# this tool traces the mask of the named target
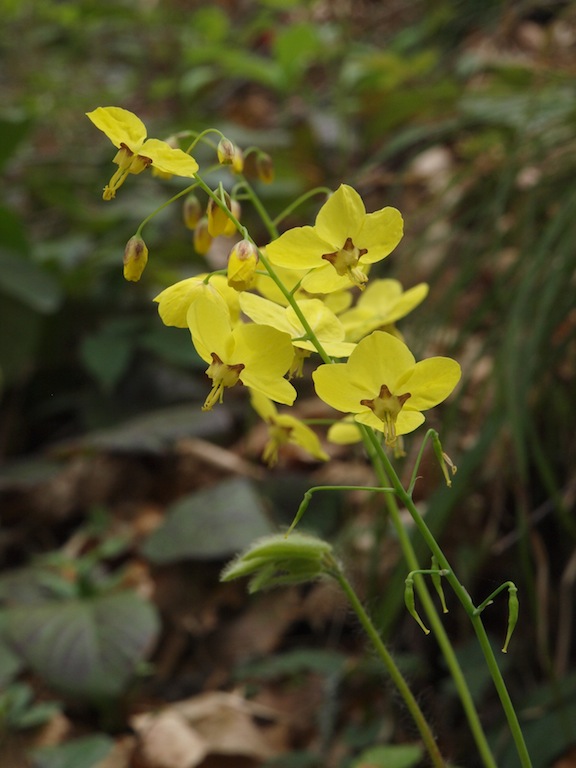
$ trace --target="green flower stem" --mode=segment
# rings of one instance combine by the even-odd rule
[[[269,215],[266,209],[258,196],[254,191],[248,180],[243,177],[242,185],[246,191],[249,199],[254,206],[266,228],[271,239],[277,238],[279,233],[275,224]]]
[[[307,490],[304,495],[303,499],[291,524],[285,535],[287,538],[299,522],[308,507],[314,493],[320,491],[333,491],[338,490],[342,491],[351,490],[363,490],[375,492],[395,493],[394,488],[368,486],[346,485],[326,485],[322,486],[315,486]]]
[[[138,227],[136,232],[136,236],[141,236],[141,232],[148,222],[164,209],[180,198],[188,194],[195,189],[199,185],[196,183],[185,188],[155,209],[152,213],[145,217]]]
[[[305,330],[309,339],[314,345],[324,363],[333,363],[332,359],[328,356],[311,327],[291,292],[285,287],[283,282],[277,275],[270,262],[265,255],[257,245],[247,230],[228,209],[222,201],[197,174],[195,178],[198,184],[215,202],[228,216],[245,239],[252,243],[256,249],[260,260],[271,278],[288,301]]]
[[[455,575],[446,557],[416,507],[411,497],[404,488],[393,466],[372,430],[363,426],[362,430],[366,446],[370,448],[370,454],[377,457],[382,469],[380,478],[383,484],[394,487],[396,496],[409,512],[416,526],[442,570],[448,571],[445,576],[471,621],[506,716],[516,747],[522,768],[531,768],[532,765],[516,713],[481,619],[468,593]],[[441,647],[460,696],[479,750],[486,766],[496,767],[482,728],[467,684],[426,586],[420,579],[415,579],[416,588],[433,630]],[[410,570],[417,570],[419,566],[409,537],[401,521],[395,497],[387,495],[388,508]]]
[[[429,725],[406,681],[380,637],[377,631],[354,590],[335,560],[330,555],[330,561],[328,567],[328,573],[338,582],[360,622],[406,705],[419,731],[432,763],[435,768],[443,768],[446,764],[442,757]]]
[[[323,193],[328,196],[334,193],[332,189],[325,187],[317,187],[302,195],[298,198],[286,208],[273,220],[273,224],[276,226],[295,210],[304,202],[315,195]]]

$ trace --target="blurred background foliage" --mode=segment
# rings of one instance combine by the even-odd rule
[[[100,191],[112,173],[113,148],[83,115],[98,106],[117,105],[138,113],[154,137],[215,126],[244,147],[256,144],[274,157],[276,183],[257,187],[272,214],[314,186],[348,183],[360,190],[369,210],[395,204],[406,218],[406,238],[381,269],[409,287],[425,279],[431,286],[430,298],[401,327],[417,356],[442,353],[458,358],[465,374],[458,396],[431,417],[460,470],[450,491],[427,478],[421,485],[430,525],[444,540],[469,589],[490,592],[501,579],[514,578],[520,588],[522,616],[508,663],[515,696],[530,702],[526,729],[543,767],[570,742],[570,728],[546,751],[540,724],[552,728],[574,699],[574,679],[566,676],[574,661],[573,608],[576,479],[575,363],[576,359],[576,3],[569,0],[461,1],[280,0],[97,0],[1,0],[0,83],[0,439],[1,485],[6,489],[27,460],[66,440],[107,429],[162,408],[203,402],[203,366],[192,349],[187,332],[162,326],[151,300],[163,287],[206,268],[182,224],[178,204],[162,212],[144,231],[151,258],[140,284],[126,284],[120,275],[124,245],[144,217],[182,187],[181,180],[158,181],[148,174],[129,178],[113,203],[103,203]],[[388,588],[368,583],[381,626],[387,634],[404,622],[401,585],[406,571],[400,562],[389,576]],[[126,449],[159,438],[157,420],[108,438]],[[219,415],[215,424],[193,427],[220,440],[239,436]],[[26,565],[26,553],[7,544],[0,551],[6,568]],[[308,223],[320,204],[312,198],[286,224]],[[258,218],[247,208],[243,220],[257,239],[266,240]],[[454,633],[475,666],[465,629],[454,619]],[[180,435],[182,418],[164,424],[163,440]],[[505,608],[495,608],[494,631],[504,633]],[[51,548],[38,537],[28,555],[46,554]],[[421,437],[408,441],[408,467]],[[201,169],[211,162],[209,152],[199,150]],[[155,618],[146,614],[140,618],[151,633]],[[111,600],[97,578],[99,599]],[[42,660],[27,661],[42,673]],[[501,766],[515,764],[503,752]]]

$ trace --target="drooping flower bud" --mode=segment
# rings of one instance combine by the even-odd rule
[[[224,210],[211,198],[209,198],[206,211],[207,213],[208,231],[213,238],[223,234],[229,220],[229,219]],[[226,207],[231,211],[231,201],[228,193],[224,192],[223,197]]]
[[[258,152],[256,159],[256,169],[259,180],[267,184],[272,183],[275,177],[275,173],[272,159],[270,155],[263,152]]]
[[[219,142],[217,148],[217,152],[218,160],[221,165],[232,165],[234,160],[235,146],[232,141],[225,137],[222,137]]]
[[[208,225],[208,220],[207,216],[203,216],[198,222],[194,230],[193,243],[195,251],[200,255],[206,255],[208,252],[212,243],[213,238],[209,232]]]
[[[210,197],[207,205],[208,231],[212,237],[216,237],[220,235],[231,236],[235,230],[235,226],[233,222],[222,208]],[[236,211],[239,211],[239,206],[236,201],[232,201],[228,193],[224,191],[223,196],[223,201],[225,205],[232,214],[236,216]]]
[[[242,150],[236,145],[234,147],[234,153],[232,163],[232,168],[233,172],[239,174],[243,172],[244,166],[244,154]]]
[[[185,199],[183,205],[182,212],[184,224],[186,228],[193,231],[198,224],[202,216],[202,208],[200,202],[194,193],[190,193]]]
[[[139,236],[133,236],[126,244],[123,260],[124,265],[123,270],[124,278],[129,281],[139,281],[148,261],[148,249],[143,239]]]
[[[229,256],[227,274],[228,285],[238,291],[244,291],[252,288],[255,282],[257,265],[259,260],[257,251],[254,245],[248,240],[245,239],[238,242],[232,249]]]

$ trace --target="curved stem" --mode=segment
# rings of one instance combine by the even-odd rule
[[[329,568],[329,572],[341,587],[375,649],[406,705],[419,731],[432,763],[435,768],[443,768],[446,764],[442,757],[430,727],[426,719],[406,681],[380,637],[375,627],[351,585],[336,562],[332,560]]]
[[[242,185],[246,191],[249,199],[254,206],[266,228],[271,239],[274,239],[278,237],[278,231],[274,221],[270,217],[266,209],[248,181],[242,176]]]
[[[308,337],[313,344],[324,363],[329,363],[333,362],[324,349],[310,325],[308,321],[291,292],[287,289],[282,281],[277,275],[270,262],[262,251],[257,245],[247,230],[227,208],[217,194],[215,194],[199,175],[194,175],[198,184],[215,202],[228,216],[242,235],[242,237],[252,243],[256,249],[260,260],[271,278],[275,283],[293,309],[306,332]]]
[[[532,765],[516,713],[481,619],[468,593],[455,575],[446,557],[419,512],[411,497],[405,490],[392,464],[370,428],[362,427],[364,440],[371,448],[371,453],[377,457],[382,469],[382,482],[395,488],[397,497],[409,512],[415,524],[441,569],[448,571],[445,576],[471,621],[507,719],[516,747],[522,768],[531,768]],[[487,766],[496,766],[489,748],[465,679],[427,589],[418,578],[415,583],[432,627],[444,654],[457,687],[478,747]],[[412,545],[401,521],[394,497],[387,495],[388,507],[411,570],[419,567]],[[433,613],[427,613],[430,606]]]
[[[273,221],[274,225],[278,225],[285,218],[304,202],[310,198],[318,194],[323,193],[328,196],[334,193],[332,189],[325,187],[317,187],[302,195],[291,204],[284,209]]]

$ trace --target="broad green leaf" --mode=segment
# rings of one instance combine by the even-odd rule
[[[159,626],[158,617],[152,605],[142,600],[133,592],[121,592],[80,600],[51,601],[42,604],[6,609],[7,634],[13,647],[26,663],[50,685],[56,689],[82,698],[93,699],[117,696],[124,689],[155,640]]]
[[[113,747],[114,741],[109,737],[102,734],[97,734],[72,740],[58,746],[41,748],[32,752],[33,768],[93,768],[107,756]]]
[[[84,339],[80,348],[81,357],[85,367],[96,379],[104,391],[111,392],[127,370],[134,350],[134,340],[128,336],[115,335],[105,332],[92,334]]]
[[[423,749],[417,745],[391,745],[373,747],[366,750],[353,762],[351,768],[412,768],[421,762],[423,754]]]
[[[143,546],[143,554],[155,563],[166,563],[184,559],[206,559],[225,558],[245,548],[257,538],[271,532],[272,528],[266,516],[262,501],[251,483],[244,479],[234,478],[187,496],[170,507],[163,525],[151,534]]]
[[[53,312],[59,307],[63,297],[61,288],[57,281],[45,270],[24,256],[4,250],[0,250],[0,292],[17,299],[32,309],[40,313],[48,314]]]

